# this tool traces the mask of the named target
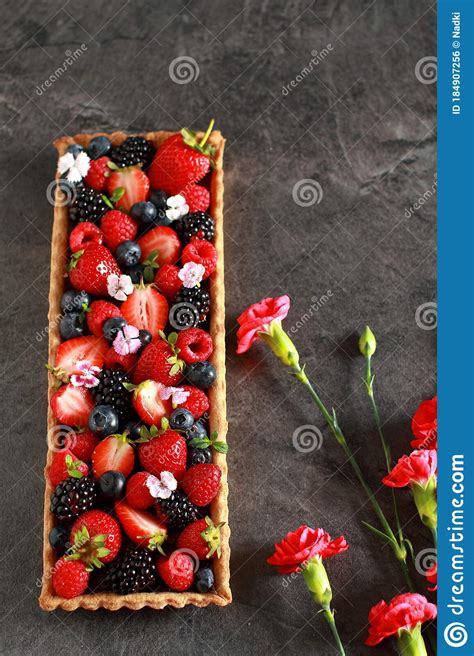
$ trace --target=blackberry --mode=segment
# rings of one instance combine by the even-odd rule
[[[105,576],[102,584],[104,588],[109,589],[118,594],[129,594],[143,591],[152,587],[157,583],[155,560],[152,552],[144,548],[130,548],[122,554],[112,563]]]
[[[69,209],[69,217],[72,222],[77,223],[86,221],[97,222],[102,216],[109,209],[104,201],[100,192],[88,187],[82,187],[77,193],[77,195],[73,203]]]
[[[198,509],[189,499],[185,493],[180,490],[175,490],[168,498],[158,500],[159,507],[164,514],[168,517],[168,524],[169,528],[179,530],[187,526],[198,518]]]
[[[199,316],[199,324],[205,321],[210,308],[210,297],[208,292],[203,287],[185,288],[183,287],[176,296],[174,300],[174,304],[183,303],[189,303],[197,309]]]
[[[99,383],[91,390],[96,404],[101,405],[109,405],[113,407],[118,415],[119,419],[126,419],[130,416],[132,408],[130,391],[129,393],[125,388],[122,383],[129,383],[130,379],[126,373],[118,369],[104,369],[98,375]]]
[[[113,162],[122,168],[134,165],[141,164],[146,168],[151,162],[155,153],[155,148],[151,142],[142,137],[128,137],[122,144],[113,148],[110,156]]]
[[[65,521],[70,520],[93,508],[96,497],[96,490],[94,481],[88,477],[78,479],[70,477],[58,484],[51,498],[51,504],[50,509],[57,517],[59,521]]]
[[[183,242],[188,243],[191,239],[191,238],[196,236],[201,239],[212,241],[214,237],[214,221],[210,215],[204,212],[197,212],[186,215],[179,223],[179,232]]]

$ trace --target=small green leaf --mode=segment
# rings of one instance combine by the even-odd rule
[[[179,364],[175,363],[171,368],[169,373],[170,373],[171,376],[173,376],[179,372],[180,370],[181,369]]]
[[[104,547],[101,547],[97,549],[96,554],[98,558],[102,558],[110,554],[110,550]]]
[[[110,209],[114,209],[114,206],[111,201],[106,195],[102,195],[102,197],[101,197],[103,201]]]
[[[211,445],[211,441],[207,438],[193,438],[189,443],[192,447],[200,449],[206,448],[210,446]]]
[[[113,203],[117,203],[122,197],[124,195],[125,191],[124,187],[119,187],[115,189],[110,197],[110,199]]]
[[[154,270],[152,266],[146,266],[143,271],[143,275],[145,282],[150,283],[154,282]]]
[[[125,389],[130,392],[135,391],[133,390],[137,389],[137,386],[131,383],[126,382],[122,383],[122,384]]]
[[[73,470],[68,470],[68,473],[70,477],[77,479],[79,479],[83,477],[83,473],[80,471],[75,469]]]
[[[107,164],[108,168],[114,171],[120,170],[119,169],[118,165],[114,162],[110,160],[109,161]]]
[[[225,454],[228,452],[228,446],[225,442],[219,441],[217,441],[212,443],[212,445],[216,451],[220,453]]]
[[[171,332],[168,336],[168,340],[169,344],[174,345],[176,344],[178,338],[178,334],[175,332]]]
[[[392,542],[391,538],[384,533],[367,522],[366,521],[362,521],[362,525],[363,524],[372,532],[378,537],[388,543],[392,543]]]

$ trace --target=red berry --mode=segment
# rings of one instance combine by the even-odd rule
[[[109,196],[113,196],[114,192],[120,190],[124,190],[119,199],[115,203],[115,207],[122,209],[128,212],[135,203],[148,200],[150,182],[146,174],[138,167],[133,166],[111,172],[110,176],[108,177],[107,188]]]
[[[190,556],[178,550],[172,553],[169,558],[162,557],[158,560],[157,569],[160,576],[164,582],[171,590],[178,591],[184,591],[192,586],[194,579],[194,568],[195,564]]]
[[[196,184],[192,184],[185,187],[180,193],[184,196],[189,207],[189,212],[207,211],[210,204],[210,193],[205,187]]]
[[[146,380],[150,379],[168,386],[175,386],[182,378],[182,371],[180,367],[174,374],[169,373],[175,365],[174,361],[169,362],[174,356],[172,347],[168,342],[162,339],[156,339],[144,348],[140,356],[133,375],[133,380],[136,385]]]
[[[81,555],[81,559],[88,564],[95,555],[103,563],[109,563],[116,558],[121,547],[122,539],[120,528],[116,520],[109,514],[100,510],[92,510],[86,512],[76,520],[71,529],[70,542],[75,545]],[[100,540],[100,545],[110,552],[106,555],[95,554],[95,550],[99,545],[94,545],[94,538],[97,536],[104,536],[104,540]],[[86,541],[82,540],[78,542],[76,534],[85,527],[90,538]]]
[[[220,555],[220,548],[221,540],[220,531],[221,525],[215,526],[210,518],[206,517],[195,521],[183,529],[179,536],[176,544],[179,549],[185,550],[189,550],[195,553],[198,559],[202,560]]]
[[[110,274],[120,275],[120,270],[112,254],[107,248],[100,244],[89,244],[85,249],[80,250],[73,254],[69,267],[69,276],[71,283],[75,289],[82,290],[92,294],[104,296],[108,296],[108,286],[107,281]]]
[[[89,574],[84,563],[80,560],[67,560],[66,557],[61,557],[56,563],[53,569],[52,578],[53,589],[58,596],[69,599],[80,595],[84,593],[88,586],[89,578]]]
[[[124,355],[122,355],[116,352],[113,346],[111,346],[108,351],[106,355],[104,364],[105,368],[110,369],[121,369],[126,372],[130,372],[133,368],[137,360],[137,356],[136,353],[131,353]]]
[[[105,242],[112,251],[115,251],[118,245],[125,240],[134,240],[137,233],[137,223],[129,215],[117,210],[110,210],[104,214],[101,220],[101,229],[104,236]]]
[[[210,334],[199,328],[189,328],[179,332],[176,345],[179,350],[179,356],[185,363],[190,364],[207,360],[211,355],[213,351],[213,342]]]
[[[199,507],[208,505],[216,496],[219,488],[221,476],[221,470],[217,465],[211,464],[199,464],[191,467],[185,474],[181,482],[181,487],[188,496],[192,503]]]
[[[91,462],[92,454],[99,441],[99,440],[89,429],[82,432],[69,433],[66,437],[64,443],[65,448],[72,450],[77,458],[85,462]]]
[[[102,336],[103,323],[109,318],[121,316],[120,309],[112,303],[107,301],[98,300],[92,302],[86,316],[87,325],[92,334],[98,337]]]
[[[153,505],[156,499],[151,494],[147,482],[152,475],[149,472],[141,471],[132,475],[130,479],[128,480],[126,490],[126,503],[133,508],[143,510]]]
[[[123,316],[129,324],[138,328],[147,330],[153,335],[164,329],[168,319],[168,303],[165,297],[150,285],[145,286],[136,286],[133,292],[121,306],[121,311]]]
[[[56,353],[55,364],[53,372],[59,375],[64,372],[69,375],[81,373],[77,366],[80,361],[86,361],[95,366],[102,368],[104,361],[105,355],[109,347],[105,339],[101,337],[91,336],[83,336],[67,340],[59,345]]]
[[[204,266],[205,272],[203,279],[207,278],[215,271],[217,263],[217,252],[213,244],[208,241],[193,237],[188,245],[183,250],[181,259],[183,264],[190,262],[200,263]]]
[[[182,286],[182,281],[178,276],[180,269],[178,266],[171,264],[165,264],[159,268],[155,276],[154,281],[158,288],[169,301],[173,300],[174,296],[179,292]]]
[[[71,383],[60,387],[52,396],[50,402],[54,417],[59,420],[62,424],[77,426],[83,426],[87,425],[90,413],[94,407],[94,403],[90,391],[82,387],[74,387]]]
[[[180,387],[184,390],[189,391],[189,394],[185,402],[179,404],[179,407],[189,410],[195,419],[199,419],[202,415],[208,411],[209,407],[209,401],[205,392],[191,385],[183,385]]]
[[[87,175],[84,180],[86,185],[100,192],[106,191],[107,187],[108,178],[110,174],[110,169],[108,165],[110,158],[104,156],[95,160],[91,160]]]
[[[176,263],[180,256],[181,243],[176,232],[172,228],[165,226],[159,226],[150,230],[137,241],[141,249],[141,261],[142,263],[150,257],[156,251],[156,261],[161,267],[165,264],[172,264]]]
[[[88,466],[83,462],[77,458],[75,454],[70,449],[65,449],[54,454],[52,462],[49,469],[49,477],[51,484],[55,487],[62,481],[69,477],[80,478],[87,475],[89,470]]]
[[[69,241],[70,249],[73,253],[85,248],[88,245],[92,243],[98,244],[102,244],[104,237],[100,229],[94,224],[88,221],[80,223],[74,227],[69,236]]]
[[[162,435],[153,438],[148,442],[139,444],[139,458],[142,468],[158,477],[163,471],[170,471],[178,480],[182,477],[186,469],[186,463],[187,449],[186,442],[183,437],[174,431],[170,430],[166,430]]]

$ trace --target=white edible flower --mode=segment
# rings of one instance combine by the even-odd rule
[[[167,199],[167,203],[168,209],[166,209],[166,214],[167,218],[171,221],[177,220],[189,213],[189,207],[186,202],[186,199],[181,194],[177,194],[179,195],[172,196]]]
[[[73,183],[80,182],[88,173],[90,165],[90,159],[86,152],[82,151],[76,157],[71,153],[67,153],[59,158],[58,163],[58,171],[61,176],[65,174],[68,181]]]

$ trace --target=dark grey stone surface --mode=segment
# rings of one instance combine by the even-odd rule
[[[241,359],[235,355],[235,318],[250,302],[286,291],[293,300],[287,327],[301,323],[294,337],[309,372],[327,403],[334,406],[371,483],[377,487],[383,472],[382,457],[364,393],[361,362],[356,345],[358,331],[368,322],[377,333],[376,387],[386,431],[396,458],[409,448],[410,417],[420,400],[435,392],[435,331],[421,329],[414,320],[418,307],[435,299],[435,198],[428,194],[418,212],[409,210],[433,186],[435,165],[435,85],[420,82],[414,73],[418,61],[435,54],[435,13],[430,1],[355,0],[351,1],[197,2],[18,2],[3,0],[1,34],[1,92],[2,328],[1,550],[2,570],[1,652],[5,654],[88,653],[125,654],[336,654],[327,629],[299,579],[287,585],[264,564],[275,539],[304,522],[326,528],[334,537],[344,532],[351,550],[328,563],[340,631],[349,655],[395,653],[387,641],[377,651],[364,647],[368,609],[383,596],[388,599],[404,586],[393,556],[360,523],[372,517],[352,474],[308,398],[261,344]],[[84,131],[174,129],[186,124],[201,129],[213,115],[228,140],[226,155],[226,253],[230,494],[233,604],[227,608],[106,613],[43,613],[36,605],[41,566],[42,471],[45,455],[47,304],[52,209],[44,193],[54,174],[55,158],[50,143],[56,136]],[[430,547],[430,537],[421,527],[408,494],[399,492],[407,533],[418,550]],[[319,450],[301,454],[292,445],[293,432],[305,423],[321,428],[325,440]],[[172,59],[185,55],[197,61],[200,76],[189,84],[176,84],[168,75]],[[320,202],[302,208],[292,200],[294,185],[304,178],[318,181],[323,192]],[[85,51],[62,74],[54,73],[82,43]],[[306,75],[312,51],[327,49],[326,56]],[[314,300],[331,295],[304,319]],[[389,513],[387,490],[380,490],[379,498]],[[49,87],[41,86],[52,75],[57,78]]]

